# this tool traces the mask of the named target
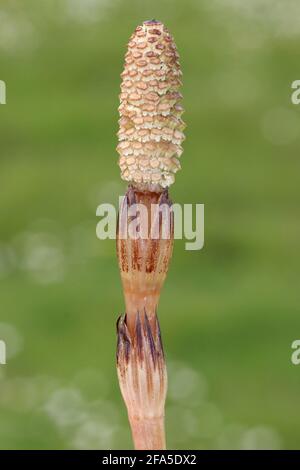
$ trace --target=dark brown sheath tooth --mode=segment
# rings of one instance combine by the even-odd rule
[[[137,352],[140,361],[144,360],[143,359],[143,341],[142,326],[139,312],[137,312],[136,319],[136,324],[135,335],[134,339],[136,344]]]
[[[129,359],[130,354],[131,342],[127,331],[126,322],[126,315],[121,315],[118,319],[116,324],[117,330],[117,362],[119,365],[119,360],[122,354],[123,354],[123,358],[127,364]]]
[[[156,353],[157,355],[155,342],[153,338],[153,337],[149,320],[147,315],[145,311],[145,325],[146,335],[149,343],[151,355],[153,362],[154,368],[156,365],[156,358],[157,360]]]

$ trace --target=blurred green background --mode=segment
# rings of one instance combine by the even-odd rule
[[[7,84],[7,104],[0,107],[0,207],[1,225],[0,248],[0,338],[7,342],[8,354],[7,365],[0,366],[0,449],[22,449],[69,448],[122,449],[132,446],[115,370],[115,320],[124,307],[114,241],[96,239],[96,207],[103,202],[116,202],[125,189],[117,164],[116,143],[118,96],[125,46],[136,25],[152,17],[163,20],[176,39],[184,75],[184,116],[187,126],[181,170],[170,193],[176,203],[205,203],[205,248],[200,251],[185,251],[183,241],[176,241],[174,255],[159,310],[169,369],[169,390],[166,415],[168,448],[205,449],[299,448],[300,416],[299,410],[300,368],[291,364],[291,342],[300,337],[299,293],[299,198],[300,107],[291,104],[291,82],[299,78],[300,5],[298,1],[260,0],[175,0],[128,1],[122,0],[11,0],[0,5],[0,78]]]

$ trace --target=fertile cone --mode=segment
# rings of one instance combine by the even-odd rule
[[[125,64],[122,79],[119,111],[120,115],[118,136],[119,142],[117,149],[120,156],[119,163],[122,179],[132,183],[141,189],[154,190],[158,191],[171,185],[174,181],[174,176],[180,167],[179,159],[182,153],[181,143],[184,139],[183,130],[185,126],[181,118],[183,109],[179,103],[182,97],[179,91],[181,84],[180,78],[182,74],[180,69],[179,58],[174,41],[169,32],[161,22],[153,20],[147,21],[137,27],[130,40],[125,58]]]

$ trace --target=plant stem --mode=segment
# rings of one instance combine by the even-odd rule
[[[135,416],[131,417],[129,415],[129,420],[132,432],[133,440],[135,444],[135,450],[162,450],[166,449],[165,435],[164,424],[164,416],[159,417],[145,418],[140,418]]]
[[[180,104],[181,69],[175,42],[167,29],[160,21],[150,20],[137,27],[129,41],[122,78],[119,112],[120,116],[117,148],[122,179],[130,183],[120,209],[117,232],[117,251],[125,302],[126,313],[120,317],[117,326],[118,341],[117,352],[117,369],[121,392],[126,405],[136,449],[165,449],[164,409],[167,386],[167,374],[157,314],[157,307],[172,255],[174,232],[174,226],[172,204],[168,196],[168,187],[175,181],[175,174],[180,168],[179,159],[182,153],[183,131],[185,125],[181,118],[183,110]],[[129,227],[143,207],[147,215],[139,219],[139,232],[132,236]],[[157,213],[152,212],[152,205],[156,205]]]

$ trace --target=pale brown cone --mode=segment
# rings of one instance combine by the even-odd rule
[[[169,32],[161,22],[153,20],[147,21],[137,27],[130,40],[125,58],[125,64],[122,79],[119,111],[120,115],[118,136],[119,142],[117,149],[120,156],[119,161],[122,179],[148,189],[164,188],[170,186],[174,181],[174,176],[180,167],[179,159],[183,151],[181,145],[184,138],[183,130],[185,126],[181,118],[183,109],[179,102],[183,96],[179,93],[181,72],[178,55],[174,41]]]

